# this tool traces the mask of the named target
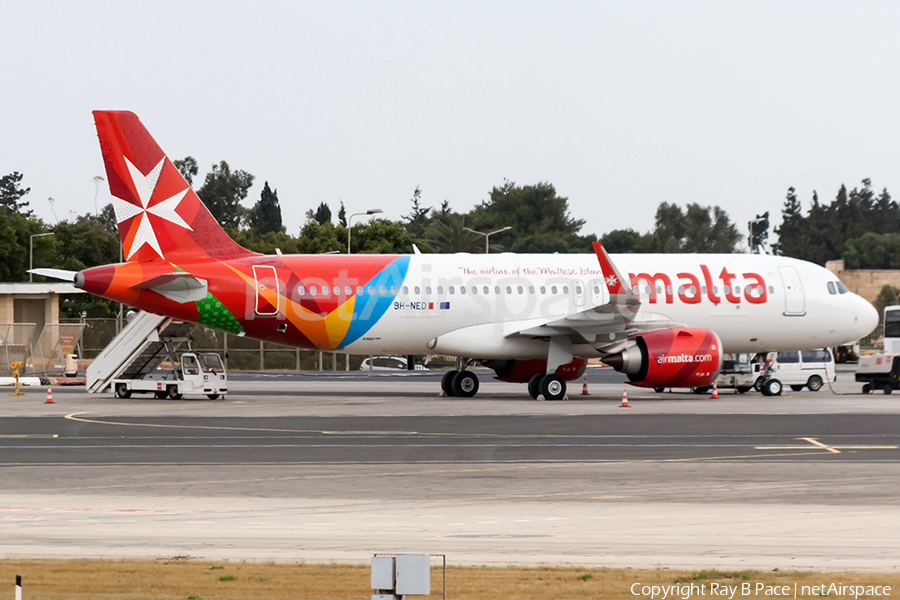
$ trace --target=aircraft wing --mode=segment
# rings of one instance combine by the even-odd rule
[[[569,337],[574,344],[590,344],[602,352],[617,352],[628,337],[639,332],[681,326],[664,315],[639,311],[641,303],[631,288],[626,285],[620,273],[601,244],[594,242],[593,246],[598,258],[609,298],[607,303],[561,317],[557,317],[541,322],[529,321],[514,331],[507,333],[506,337],[535,338]]]

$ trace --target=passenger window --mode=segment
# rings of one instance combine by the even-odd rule
[[[329,294],[329,287],[324,285],[322,286],[321,287],[321,292],[323,296],[328,296]]]
[[[778,353],[777,362],[782,363],[799,363],[800,356],[798,352],[794,351],[795,352],[784,352]]]
[[[775,292],[775,290],[773,286],[769,286],[769,294],[774,294]]]
[[[829,294],[834,295],[838,294],[837,293],[836,288],[834,282],[829,281],[828,283],[827,281],[827,287]]]
[[[422,292],[421,291],[419,286],[415,286],[414,288],[414,292],[417,296],[418,295]]]
[[[552,294],[556,294],[558,293],[558,289],[557,286],[551,286],[551,292]]]
[[[352,289],[350,286],[345,286],[345,295],[349,296],[353,294]],[[408,288],[404,287],[404,293],[407,293],[407,289]]]
[[[304,286],[303,285],[299,285],[297,288],[297,292],[299,296],[304,296],[306,291]]]
[[[374,296],[375,294],[375,290],[374,286],[368,286],[367,291],[368,295],[370,296]]]
[[[501,289],[499,286],[495,286],[494,288],[494,292],[499,295],[501,293]]]
[[[316,287],[317,286],[310,286],[310,292],[311,296],[315,297],[317,295],[318,291]]]
[[[640,289],[638,285],[634,285],[632,289],[633,294],[637,295],[640,293]]]
[[[357,286],[356,290],[356,294],[360,296],[363,295],[363,289],[361,286]]]
[[[460,293],[464,295],[465,293],[466,295],[466,285],[465,287],[464,285],[460,287]]]
[[[432,291],[432,289],[430,286],[426,286],[425,289],[425,294],[427,295],[431,295]]]
[[[380,296],[385,296],[387,292],[385,286],[379,286],[378,290]]]
[[[568,294],[569,292],[569,287],[566,285],[565,284],[562,288],[564,294]]]
[[[339,296],[340,294],[340,287],[338,286],[334,286],[333,288],[333,292],[335,296]]]
[[[524,290],[522,286],[518,286],[517,289],[517,293],[521,295],[522,294],[524,293]]]
[[[734,294],[736,295],[740,295],[741,291],[741,287],[739,286],[735,286],[734,289]]]
[[[390,292],[392,296],[396,296],[398,292],[398,288],[396,286],[392,286],[390,289]]]
[[[707,290],[706,286],[701,286],[701,293],[705,295],[707,291]]]
[[[449,288],[448,290],[450,295],[454,295],[455,293],[455,286],[449,286]]]
[[[490,294],[489,293],[489,286],[483,286],[483,293],[486,295]]]
[[[535,293],[535,289],[534,286],[529,286],[528,291],[529,289],[529,294],[533,294]]]
[[[540,293],[542,294],[546,294],[546,287],[544,286],[540,286]]]
[[[595,285],[593,288],[593,292],[594,294],[599,296],[600,294],[600,287]]]
[[[439,295],[443,295],[444,291],[442,286],[438,286],[437,289],[437,294]]]
[[[506,294],[512,294],[512,290],[511,286],[506,286]]]

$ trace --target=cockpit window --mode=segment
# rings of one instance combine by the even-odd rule
[[[837,294],[836,288],[834,282],[829,281],[828,283],[827,281],[827,288],[829,293],[833,295]]]
[[[840,294],[845,294],[849,291],[846,287],[842,282],[838,281],[837,283],[836,281],[836,286]]]

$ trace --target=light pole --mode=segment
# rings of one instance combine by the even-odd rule
[[[34,234],[30,235],[29,245],[29,283],[33,282],[33,273],[30,272],[33,268],[33,239],[36,237],[42,237],[47,236],[54,235],[54,232],[48,232],[46,233]]]
[[[501,229],[487,233],[477,231],[467,227],[463,227],[464,230],[480,235],[485,236],[485,253],[488,254],[489,252],[489,237],[494,234],[499,233],[511,229],[511,226],[507,226]]]
[[[351,214],[348,219],[347,231],[348,235],[347,251],[348,255],[351,253],[351,232],[352,218],[356,216],[370,215],[383,213],[383,210],[379,208],[374,208],[363,212]]]
[[[748,240],[748,245],[750,248],[750,252],[752,255],[754,251],[753,238],[753,226],[758,223],[766,221],[768,219],[758,217],[748,222],[749,235]]]

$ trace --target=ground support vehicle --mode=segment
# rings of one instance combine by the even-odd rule
[[[743,394],[753,389],[757,376],[754,372],[752,359],[754,355],[744,353],[739,354],[728,354],[724,356],[722,368],[716,382],[717,388],[734,388],[738,393]]]
[[[128,398],[134,393],[153,393],[158,399],[169,398],[177,401],[186,395],[204,395],[214,400],[227,393],[227,375],[221,357],[214,353],[199,353],[188,352],[181,355],[179,363],[173,364],[173,369],[158,369],[149,373],[141,379],[113,379],[112,384],[115,395],[120,398]]]
[[[900,389],[900,355],[886,354],[878,354],[860,357],[855,376],[856,381],[863,383],[862,392],[868,394],[880,389],[886,394],[890,394],[896,389]]]
[[[826,382],[833,382],[837,379],[833,357],[829,349],[783,352],[758,355],[758,359],[754,364],[754,371],[757,376],[753,387],[767,396],[781,395],[784,385],[789,385],[793,391],[800,391],[805,387],[814,392],[820,390]]]

